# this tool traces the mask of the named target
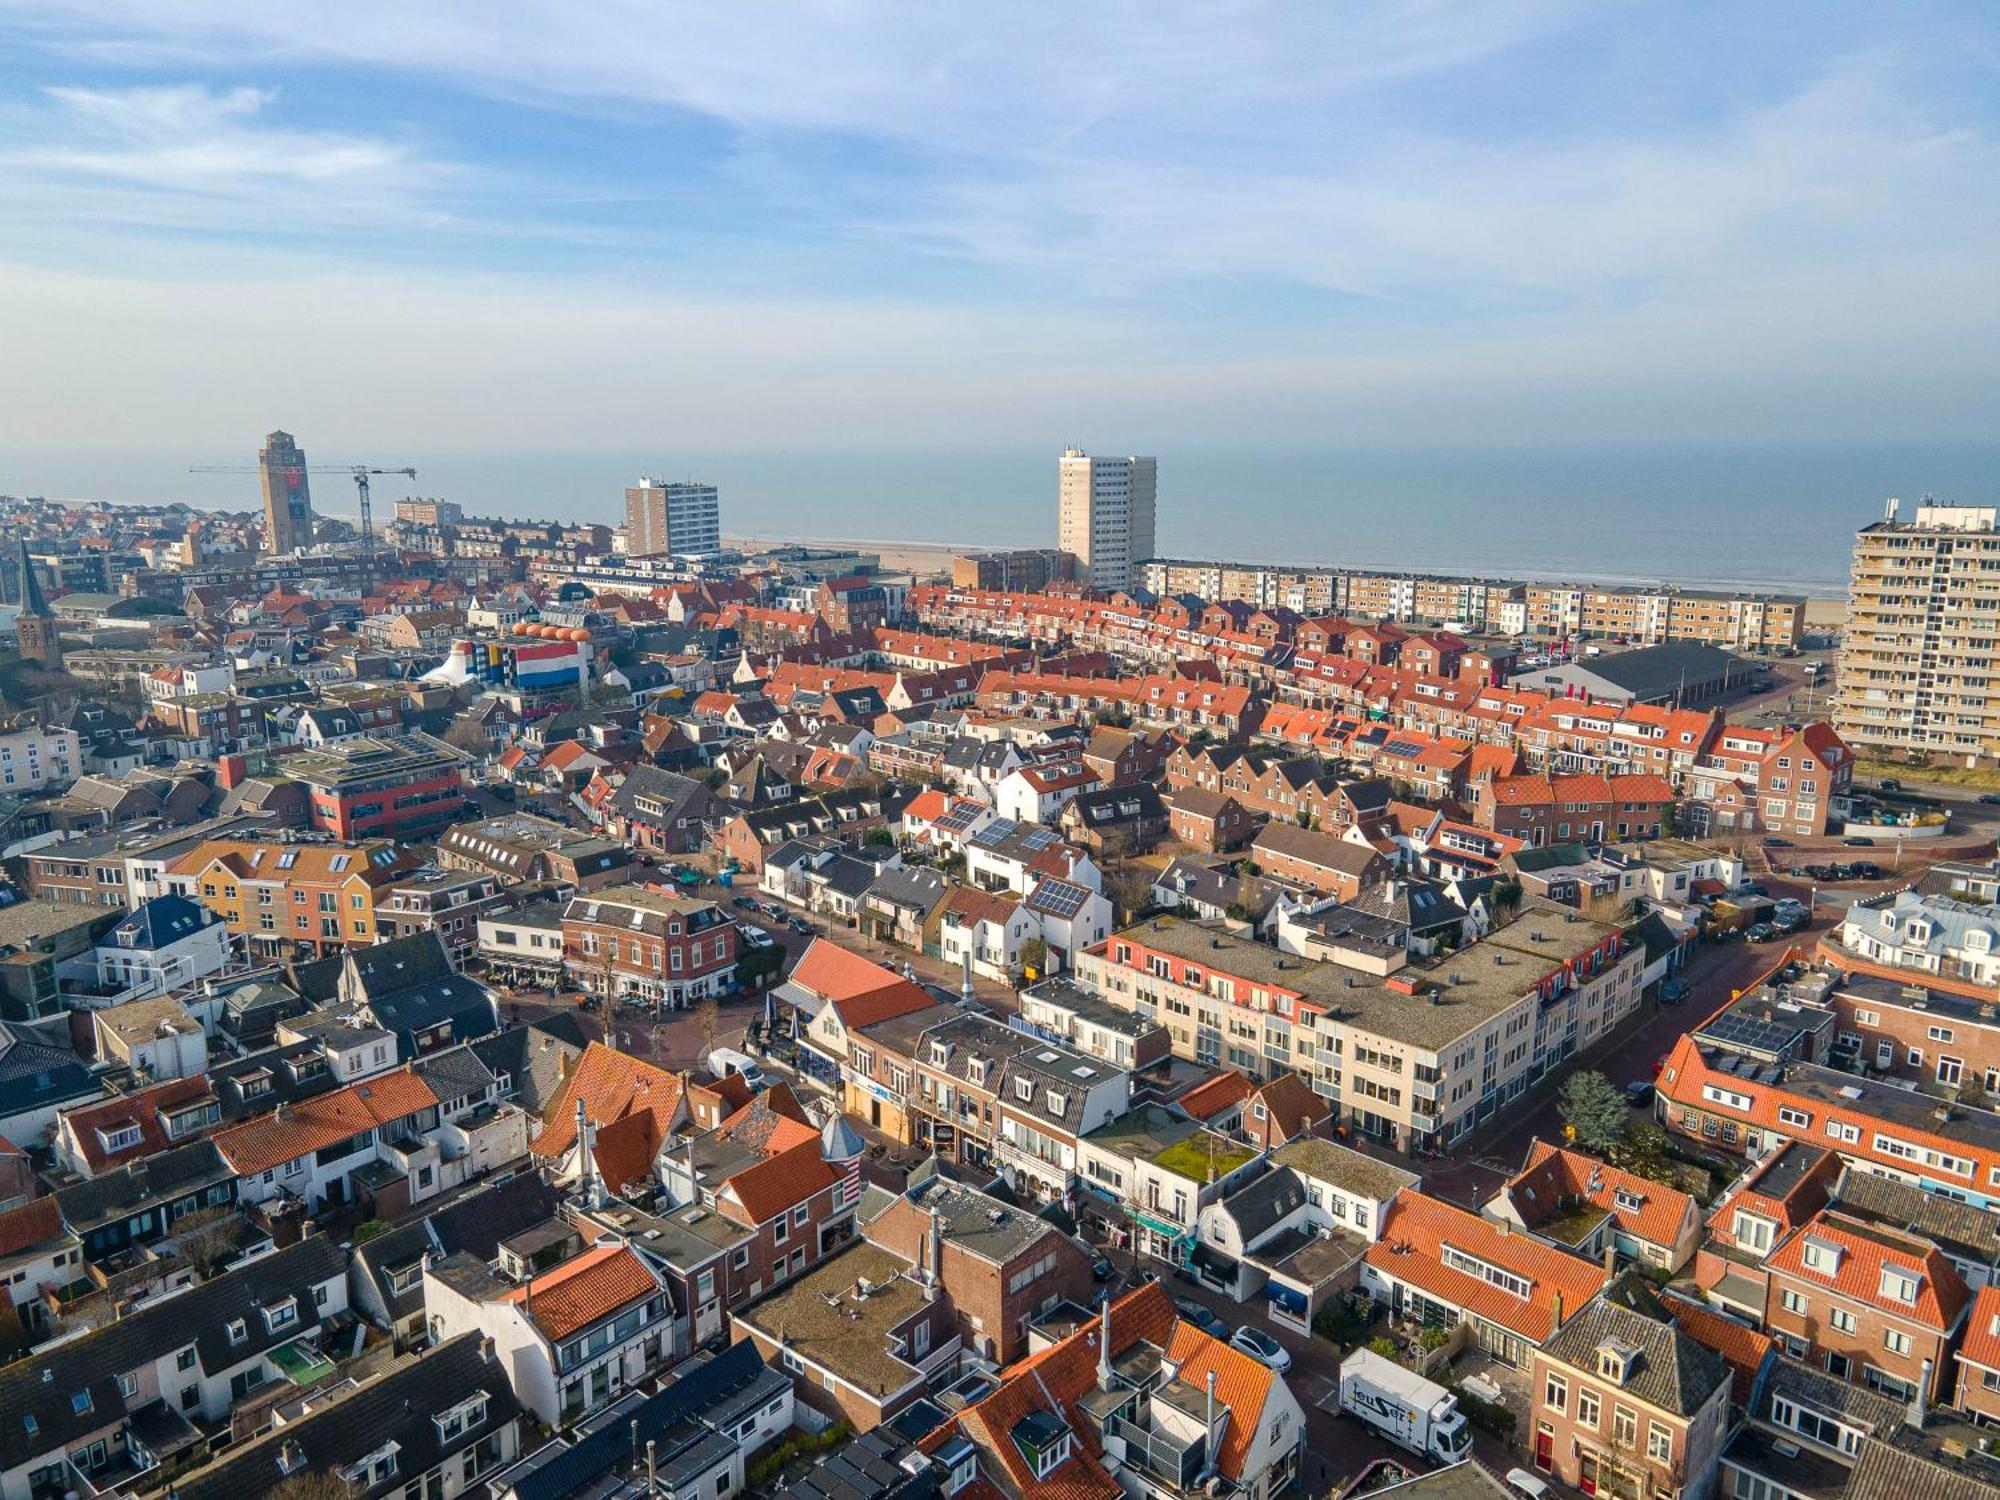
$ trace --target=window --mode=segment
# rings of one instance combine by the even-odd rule
[[[1803,1129],[1811,1128],[1812,1116],[1807,1112],[1786,1106],[1781,1106],[1776,1113],[1780,1124]]]
[[[1808,1299],[1800,1292],[1787,1288],[1781,1293],[1781,1302],[1786,1311],[1801,1316],[1806,1315],[1809,1306]]]
[[[789,1240],[789,1221],[787,1216],[782,1214],[774,1220],[773,1233],[773,1243],[780,1245],[786,1244]]]
[[[1657,1422],[1649,1422],[1647,1451],[1649,1459],[1663,1463],[1671,1462],[1672,1453],[1672,1435],[1670,1430]]]
[[[1549,1408],[1558,1412],[1567,1412],[1567,1381],[1562,1377],[1550,1372],[1545,1385],[1544,1404]]]
[[[1599,1424],[1601,1412],[1601,1398],[1596,1392],[1586,1387],[1579,1387],[1577,1402],[1577,1420],[1580,1425],[1595,1430]]]
[[[1911,1336],[1906,1332],[1892,1328],[1884,1331],[1884,1347],[1891,1353],[1906,1356],[1912,1352],[1913,1342]]]
[[[90,1413],[93,1408],[92,1397],[87,1389],[73,1393],[71,1399],[73,1413],[80,1416]]]
[[[1614,1407],[1613,1442],[1619,1447],[1628,1449],[1635,1448],[1637,1443],[1637,1416],[1635,1411],[1621,1404]]]
[[[194,1368],[197,1360],[197,1351],[193,1346],[180,1351],[176,1359],[176,1367],[177,1371],[185,1372]]]
[[[1880,1291],[1883,1296],[1907,1305],[1913,1305],[1916,1301],[1921,1279],[1918,1273],[1892,1265],[1885,1265],[1882,1269],[1880,1279]]]
[[[243,1319],[234,1319],[227,1326],[227,1335],[230,1343],[234,1345],[243,1343],[247,1338],[247,1328]]]
[[[1855,1315],[1847,1309],[1836,1307],[1829,1310],[1829,1323],[1836,1330],[1849,1334],[1855,1333],[1858,1325]]]

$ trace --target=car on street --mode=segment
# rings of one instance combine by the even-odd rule
[[[1777,837],[1765,838],[1765,845],[1769,848],[1789,848],[1794,847],[1792,841]]]
[[[762,948],[773,946],[775,941],[771,934],[763,928],[748,924],[739,924],[739,931],[744,941],[752,947]]]
[[[1859,848],[1874,848],[1874,840],[1866,837],[1851,836],[1842,839],[1842,845],[1846,847]]]
[[[1246,1325],[1237,1329],[1229,1341],[1231,1347],[1254,1358],[1281,1373],[1291,1368],[1292,1358],[1288,1351],[1271,1336],[1255,1328]]]
[[[1892,777],[1880,778],[1878,785],[1880,791],[1898,792],[1904,788],[1900,779]]]
[[[1229,1325],[1214,1312],[1190,1298],[1176,1297],[1172,1302],[1181,1317],[1203,1331],[1217,1338],[1228,1339],[1230,1335]]]
[[[1739,884],[1736,894],[1750,896],[1763,897],[1769,895],[1766,887],[1761,881],[1753,880],[1746,880]]]
[[[737,908],[753,912],[761,910],[758,902],[747,894],[734,897],[731,904]]]
[[[1882,873],[1880,867],[1871,861],[1857,861],[1851,867],[1856,878],[1870,880],[1879,879]]]
[[[1752,943],[1769,942],[1776,934],[1774,927],[1768,923],[1761,922],[1751,925],[1745,935],[1748,941]]]
[[[1115,1274],[1115,1269],[1111,1259],[1099,1253],[1092,1262],[1092,1275],[1094,1280],[1100,1282],[1109,1282]]]
[[[1636,1080],[1625,1085],[1623,1092],[1629,1105],[1635,1108],[1644,1108],[1651,1104],[1656,1089],[1652,1082],[1645,1080]]]
[[[817,930],[813,923],[800,916],[790,916],[785,921],[786,927],[795,932],[804,935],[816,934]]]
[[[1979,805],[2000,806],[2000,793],[1986,793],[1978,796],[1976,800]]]
[[[1662,981],[1659,991],[1659,1000],[1662,1005],[1676,1005],[1684,999],[1688,992],[1688,983],[1678,976],[1672,976]]]

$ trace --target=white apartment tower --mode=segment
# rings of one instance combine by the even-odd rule
[[[1900,501],[1889,500],[1883,520],[1859,530],[1852,565],[1849,615],[1839,655],[1833,724],[1846,743],[1862,756],[1923,753],[1938,761],[1978,766],[2000,760],[2000,530],[1995,529],[2000,507],[1943,506],[1923,500],[1910,520],[1899,519]]]
[[[720,551],[719,500],[716,486],[689,482],[667,483],[642,474],[637,485],[626,489],[626,555],[711,558]]]
[[[1150,457],[1094,458],[1073,447],[1065,451],[1059,463],[1059,511],[1058,548],[1076,559],[1078,578],[1093,588],[1111,590],[1131,588],[1139,584],[1139,565],[1155,554],[1156,459]]]

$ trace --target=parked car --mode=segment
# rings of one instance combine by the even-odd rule
[[[758,902],[753,898],[747,895],[739,895],[733,899],[731,904],[737,908],[754,912],[761,910]]]
[[[513,803],[517,800],[517,790],[511,782],[501,781],[491,785],[488,790],[495,799],[502,802]]]
[[[2000,806],[2000,793],[1986,793],[1978,796],[1976,800],[1980,805]]]
[[[1623,1090],[1629,1106],[1636,1108],[1644,1108],[1652,1102],[1655,1092],[1655,1084],[1646,1080],[1636,1080],[1627,1084]]]
[[[1214,1312],[1190,1298],[1177,1297],[1172,1300],[1179,1315],[1198,1328],[1214,1337],[1228,1339],[1230,1335],[1229,1325]]]
[[[789,929],[803,935],[817,934],[817,928],[811,922],[800,916],[791,916],[786,919],[785,924]]]
[[[1794,847],[1792,841],[1778,837],[1768,837],[1764,842],[1767,848],[1789,848]]]
[[[1737,894],[1750,896],[1763,897],[1768,895],[1768,891],[1763,882],[1755,880],[1745,880],[1737,887]]]
[[[739,932],[744,941],[752,947],[761,948],[773,946],[776,941],[766,929],[749,924],[739,924]]]
[[[1857,861],[1851,866],[1856,878],[1871,880],[1881,878],[1882,871],[1878,865],[1869,861]]]
[[[1094,1280],[1098,1282],[1109,1282],[1115,1274],[1115,1267],[1109,1258],[1100,1254],[1095,1257],[1092,1264],[1092,1275]]]
[[[1745,935],[1747,940],[1752,943],[1760,943],[1769,941],[1777,935],[1774,927],[1768,923],[1760,922],[1750,926]]]
[[[1688,983],[1678,976],[1670,976],[1661,983],[1659,991],[1659,1000],[1662,1005],[1676,1005],[1684,999],[1688,992]]]
[[[1846,847],[1861,848],[1874,848],[1874,839],[1858,836],[1851,836],[1842,839],[1842,845]]]
[[[1281,1373],[1289,1369],[1292,1362],[1289,1352],[1270,1335],[1247,1325],[1238,1329],[1229,1341],[1231,1347],[1252,1357]]]
[[[1892,777],[1880,778],[1878,785],[1881,791],[1898,792],[1904,788],[1900,779]]]

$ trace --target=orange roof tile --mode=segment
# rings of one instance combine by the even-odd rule
[[[1589,1155],[1533,1139],[1524,1168],[1505,1185],[1510,1194],[1532,1189],[1535,1198],[1525,1203],[1517,1196],[1516,1206],[1531,1229],[1555,1215],[1564,1198],[1581,1198],[1613,1216],[1621,1228],[1637,1239],[1665,1247],[1674,1247],[1693,1202],[1689,1195],[1622,1170]],[[1628,1207],[1620,1201],[1620,1192],[1638,1200],[1638,1207]]]
[[[897,973],[827,939],[815,938],[792,971],[789,981],[824,999],[841,1000],[878,990],[903,981]]]
[[[1181,1097],[1178,1103],[1193,1118],[1203,1120],[1211,1119],[1247,1098],[1252,1091],[1251,1082],[1240,1072],[1225,1071],[1199,1085]]]
[[[1959,1358],[2000,1372],[2000,1284],[1989,1284],[1980,1289],[1967,1322],[1965,1335]]]
[[[1940,1330],[1952,1328],[1971,1293],[1954,1266],[1935,1246],[1924,1240],[1894,1234],[1826,1209],[1766,1258],[1766,1268],[1798,1283],[1829,1288],[1846,1298]],[[1919,1279],[1915,1304],[1905,1304],[1883,1293],[1881,1282],[1885,1267],[1905,1268]],[[1803,1256],[1810,1241],[1828,1242],[1840,1251],[1832,1273],[1806,1266]]]
[[[1423,1194],[1406,1191],[1397,1196],[1383,1222],[1378,1240],[1363,1258],[1384,1275],[1411,1284],[1443,1302],[1470,1311],[1539,1345],[1554,1331],[1558,1293],[1565,1320],[1601,1289],[1607,1280],[1602,1267],[1519,1233],[1509,1233],[1479,1216]],[[1445,1245],[1530,1281],[1529,1296],[1519,1298],[1483,1279],[1445,1265],[1442,1256]]]
[[[718,1206],[738,1208],[744,1222],[760,1225],[832,1186],[840,1175],[824,1160],[816,1132],[809,1141],[801,1142],[730,1176],[717,1195]]]
[[[439,1103],[436,1094],[415,1074],[403,1069],[371,1078],[331,1093],[311,1098],[220,1131],[214,1138],[218,1150],[239,1175],[261,1172],[362,1132],[395,1122]]]
[[[171,1079],[134,1092],[64,1111],[63,1117],[92,1176],[120,1164],[166,1149],[170,1142],[160,1116],[213,1096],[205,1074],[188,1078]],[[111,1133],[127,1125],[138,1128],[141,1137],[134,1145],[116,1152],[106,1151],[99,1132]]]
[[[1210,1372],[1216,1376],[1215,1395],[1217,1404],[1232,1413],[1217,1453],[1217,1465],[1228,1478],[1240,1478],[1257,1434],[1258,1422],[1276,1374],[1271,1368],[1181,1319],[1175,1327],[1166,1349],[1167,1358],[1178,1365],[1180,1378],[1199,1390],[1205,1387]]]
[[[605,1127],[629,1117],[643,1117],[651,1155],[655,1155],[678,1121],[686,1084],[682,1076],[593,1041],[576,1063],[545,1111],[543,1128],[530,1145],[531,1154],[548,1160],[564,1156],[574,1148],[576,1134],[576,1104],[580,1098],[602,1144]],[[633,1126],[618,1136],[614,1160],[624,1165],[639,1131]]]
[[[1716,1352],[1731,1369],[1733,1398],[1737,1404],[1748,1407],[1753,1379],[1776,1342],[1771,1336],[1734,1320],[1705,1305],[1668,1291],[1661,1299],[1677,1326],[1691,1338]]]
[[[536,1327],[551,1341],[558,1341],[660,1290],[658,1283],[637,1254],[622,1244],[589,1249],[505,1295],[499,1300],[524,1306]]]
[[[0,1255],[12,1255],[58,1238],[63,1234],[62,1218],[57,1201],[53,1196],[43,1196],[0,1213]]]

